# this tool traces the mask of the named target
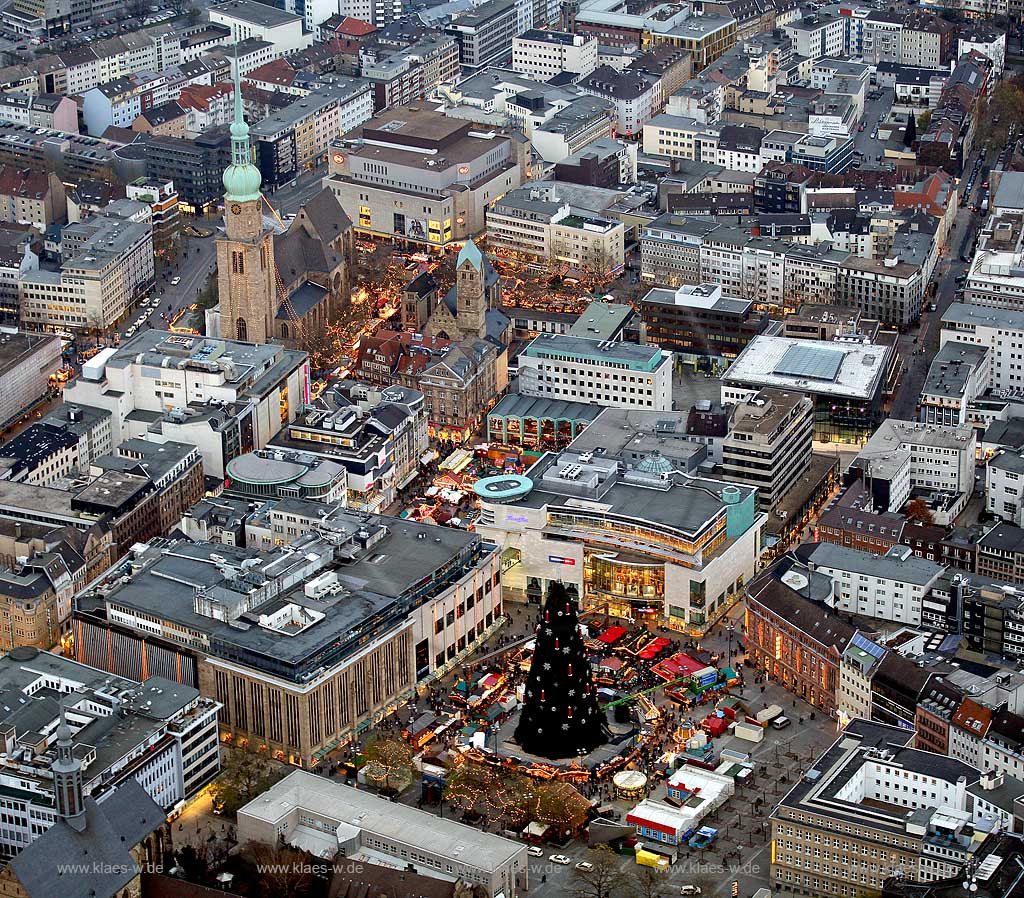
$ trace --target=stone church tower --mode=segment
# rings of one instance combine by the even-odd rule
[[[497,302],[500,297],[500,285],[496,274],[474,242],[469,239],[461,249],[456,262],[455,284],[435,306],[431,312],[424,332],[429,336],[438,337],[456,342],[468,339],[484,339],[487,335],[487,313]],[[488,274],[493,278],[492,288],[488,288]]]
[[[238,73],[236,66],[234,102],[234,120],[230,128],[233,161],[224,172],[225,200],[225,235],[217,240],[218,287],[221,337],[256,343],[268,342],[274,335],[274,323],[279,303],[272,231],[264,229],[260,172],[252,161],[248,127],[244,120]]]
[[[467,240],[460,252],[457,260],[456,273],[457,298],[456,325],[460,339],[469,338],[486,338],[486,314],[488,307],[486,292],[486,274],[483,256],[479,249],[472,240]]]

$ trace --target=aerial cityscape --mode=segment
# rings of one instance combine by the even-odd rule
[[[0,898],[1024,898],[1024,2],[1006,0],[254,0],[0,0]]]

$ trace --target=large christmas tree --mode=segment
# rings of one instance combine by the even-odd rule
[[[582,751],[589,752],[605,741],[603,713],[599,710],[596,690],[591,680],[590,668],[579,631],[576,606],[561,583],[554,582],[550,585],[537,630],[536,645],[527,682],[523,710],[515,735],[516,742],[528,753],[551,759],[574,758]]]

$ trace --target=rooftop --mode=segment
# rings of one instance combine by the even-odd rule
[[[583,361],[602,363],[624,364],[631,370],[652,371],[664,364],[670,364],[670,354],[665,354],[659,347],[625,342],[604,341],[594,338],[586,338],[570,334],[540,334],[524,349],[524,355],[536,358],[573,358]]]
[[[171,542],[150,546],[142,555],[112,568],[92,592],[78,601],[97,612],[112,603],[129,612],[161,620],[209,635],[212,653],[300,683],[322,667],[339,663],[368,643],[403,625],[411,611],[453,577],[461,577],[487,550],[475,534],[452,528],[430,526],[407,520],[351,512],[319,502],[285,498],[274,507],[316,524],[316,531],[292,539],[289,545],[264,552],[211,543]],[[286,634],[264,624],[265,619],[293,606],[312,621],[309,626]],[[332,578],[338,588],[317,598],[307,594],[302,583],[314,576]],[[278,583],[277,597],[267,600],[267,584]]]
[[[275,27],[301,21],[299,16],[255,0],[226,0],[226,2],[218,3],[209,8],[210,13],[217,13],[232,17],[253,25],[265,27]]]
[[[1024,330],[1024,310],[960,302],[952,302],[942,317],[942,325],[952,330],[974,327],[987,327],[1001,329]]]
[[[723,380],[723,385],[752,384],[802,391],[814,394],[844,396],[868,400],[875,396],[880,389],[890,348],[885,346],[857,341],[813,341],[776,336],[758,335],[751,341],[729,368]]]
[[[987,347],[957,342],[946,342],[933,357],[921,392],[922,396],[936,396],[958,398],[964,397],[968,382],[985,360],[988,353]]]
[[[525,845],[449,819],[439,818],[435,815],[305,771],[296,770],[239,810],[239,825],[244,830],[246,817],[271,824],[296,823],[299,810],[333,822],[332,830],[342,825],[352,825],[363,831],[406,845],[419,846],[454,860],[462,858],[463,862],[488,871],[496,871],[518,855],[527,853]]]
[[[932,584],[943,572],[945,567],[930,560],[916,556],[906,547],[896,547],[888,553],[880,556],[875,554],[829,543],[823,542],[817,544],[808,557],[819,568],[826,567],[874,577],[919,585],[923,587]]]
[[[921,801],[911,801],[908,805],[896,806],[870,800],[875,787],[867,785],[867,777],[874,769],[888,767],[954,784],[963,776],[969,784],[978,780],[979,771],[952,758],[907,747],[913,739],[913,731],[856,718],[785,796],[771,816],[778,817],[784,809],[837,821],[844,821],[860,830],[874,830],[883,834],[882,839],[894,835],[907,835],[908,810],[925,811],[927,820],[936,809]]]

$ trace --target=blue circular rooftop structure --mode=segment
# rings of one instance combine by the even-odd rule
[[[474,485],[474,492],[482,499],[493,502],[508,502],[520,499],[527,495],[533,488],[533,481],[527,476],[515,474],[503,474],[480,479]]]

